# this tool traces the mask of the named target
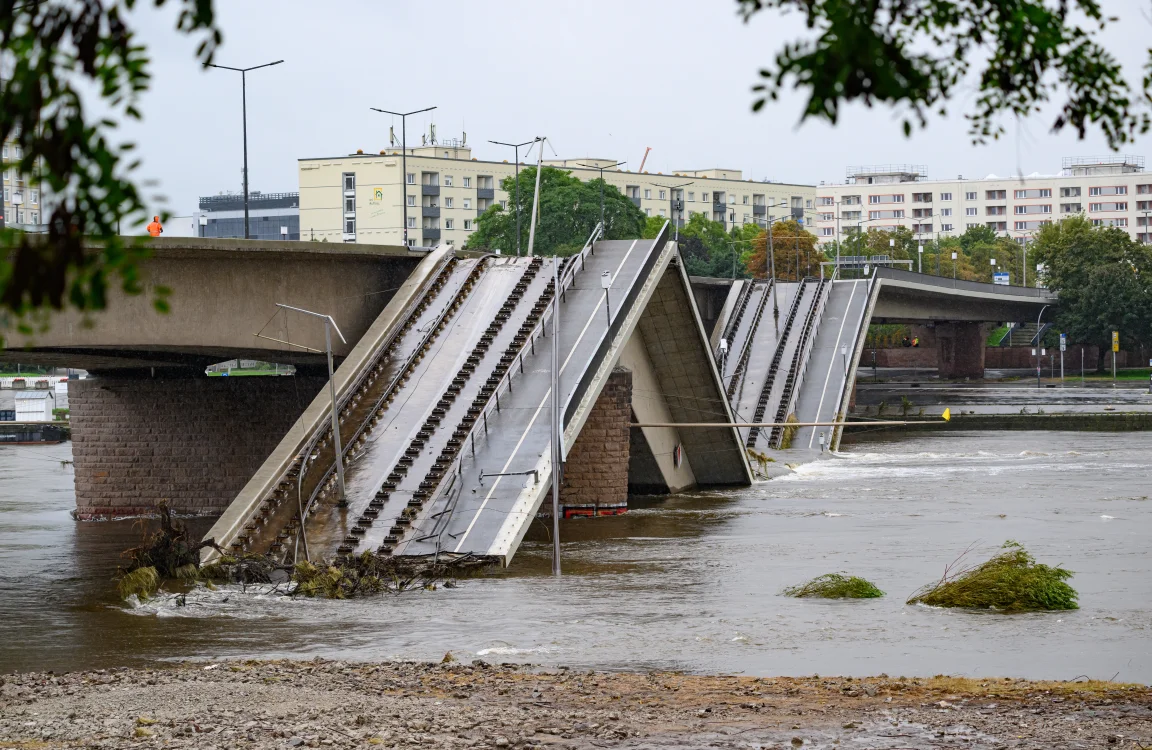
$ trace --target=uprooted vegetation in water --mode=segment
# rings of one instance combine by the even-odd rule
[[[794,413],[789,415],[786,420],[786,426],[782,428],[781,437],[779,447],[782,451],[790,448],[795,435],[799,428],[799,421]]]
[[[876,598],[884,596],[884,592],[866,579],[841,573],[831,573],[819,576],[803,584],[786,588],[783,593],[787,596],[802,598],[848,599],[855,599]]]
[[[988,609],[1005,612],[1021,612],[1078,609],[1077,593],[1066,581],[1073,576],[1073,572],[1060,567],[1052,567],[1037,563],[1019,542],[1008,540],[1001,548],[1001,552],[987,561],[975,566],[961,567],[961,562],[970,549],[947,567],[941,579],[920,589],[908,600],[909,604],[923,604],[931,606]]]
[[[754,463],[758,470],[758,474],[762,477],[767,477],[769,463],[774,463],[775,459],[763,453],[747,447],[746,452],[751,462]]]
[[[130,563],[119,571],[116,579],[119,596],[126,600],[133,596],[143,600],[155,595],[166,582],[188,585],[198,582],[210,587],[216,584],[271,585],[270,594],[342,599],[415,590],[431,590],[439,586],[453,587],[457,579],[472,576],[493,566],[495,560],[481,556],[383,557],[367,552],[359,556],[331,561],[299,561],[294,564],[276,560],[264,555],[234,555],[226,553],[211,540],[198,543],[192,541],[185,525],[174,519],[167,504],[163,501],[158,505],[160,528],[150,534],[146,528],[141,545],[124,552]],[[206,547],[215,549],[222,554],[211,564],[200,566],[200,551]]]

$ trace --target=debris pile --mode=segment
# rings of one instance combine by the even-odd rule
[[[980,565],[955,570],[963,556],[946,568],[943,577],[937,582],[928,585],[918,591],[908,600],[909,605],[918,603],[932,606],[989,609],[1006,612],[1017,612],[1078,609],[1077,593],[1066,581],[1073,576],[1073,571],[1036,563],[1033,557],[1017,542],[1009,540],[1001,547],[1003,551]]]
[[[878,598],[884,596],[884,592],[866,579],[841,573],[832,573],[819,576],[801,585],[790,587],[784,590],[784,595],[800,598],[850,599]]]

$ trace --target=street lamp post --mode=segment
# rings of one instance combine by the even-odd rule
[[[675,206],[676,202],[675,195],[675,191],[684,187],[694,184],[692,181],[672,186],[669,186],[657,183],[652,183],[654,186],[667,189],[669,192],[669,217],[674,225],[674,241],[678,241],[678,225],[676,221]]]
[[[602,231],[606,229],[605,224],[604,183],[603,174],[605,170],[614,168],[626,164],[626,160],[612,164],[600,166],[593,165],[577,164],[579,166],[600,171],[600,222]]]
[[[228,70],[241,73],[242,83],[243,163],[243,194],[244,216],[244,239],[250,239],[249,196],[248,159],[246,114],[246,73],[262,68],[274,66],[283,63],[284,59],[246,68],[237,68],[209,63],[205,66]]]
[[[406,117],[412,115],[429,111],[436,109],[436,106],[404,113],[394,112],[377,108],[369,108],[373,111],[402,117],[402,170],[401,181],[403,188],[402,204],[403,216],[403,243],[406,248],[409,244],[408,237],[407,196],[407,183],[406,158],[407,154],[406,141]]]
[[[517,257],[521,256],[521,210],[519,198],[519,177],[520,165],[518,151],[520,147],[534,143],[535,140],[514,144],[491,140],[488,142],[498,145],[510,146],[514,148],[515,167],[515,198],[514,198],[516,209],[516,249]]]
[[[1041,388],[1040,376],[1041,378],[1041,346],[1042,338],[1040,334],[1040,321],[1044,311],[1046,310],[1049,305],[1044,305],[1038,315],[1037,324],[1037,335],[1035,352],[1037,357],[1037,388]]]

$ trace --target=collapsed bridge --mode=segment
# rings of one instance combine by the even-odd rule
[[[336,379],[345,480],[341,498],[327,392],[319,393],[207,535],[234,553],[269,553],[293,559],[305,547],[309,556],[329,558],[370,551],[391,556],[477,556],[508,563],[556,477],[549,452],[553,310],[558,309],[558,366],[565,463],[560,481],[564,507],[579,513],[615,512],[632,490],[673,492],[692,487],[747,485],[750,473],[674,243],[667,242],[666,229],[654,240],[602,241],[595,232],[580,253],[564,260],[553,278],[552,259],[487,256],[466,259],[442,248],[426,256],[339,368]],[[633,422],[715,422],[717,428],[631,427]]]

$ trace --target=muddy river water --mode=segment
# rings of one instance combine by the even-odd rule
[[[653,667],[766,675],[997,675],[1061,679],[1078,677],[1152,682],[1152,433],[1008,432],[990,434],[955,433],[856,442],[837,457],[805,465],[790,476],[741,490],[690,494],[638,504],[624,517],[569,522],[562,527],[564,577],[549,576],[550,546],[542,530],[535,530],[508,570],[452,588],[347,602],[300,600],[235,588],[192,591],[183,606],[168,595],[134,607],[116,601],[111,580],[121,552],[141,537],[133,522],[77,523],[68,515],[74,501],[69,446],[0,446],[0,671],[133,665],[178,658],[322,656],[350,660],[438,659],[449,650],[459,657],[618,669]],[[1023,542],[1040,561],[1072,568],[1082,608],[1073,612],[1006,616],[906,606],[906,598],[972,544],[979,559],[1009,538]],[[834,570],[866,576],[889,594],[881,599],[853,602],[800,601],[778,595],[788,585]]]

